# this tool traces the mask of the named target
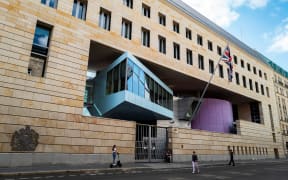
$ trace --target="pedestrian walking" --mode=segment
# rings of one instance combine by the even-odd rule
[[[230,148],[229,150],[230,160],[228,165],[230,165],[235,166],[234,157],[234,153]]]
[[[200,173],[200,170],[198,164],[198,157],[196,153],[194,152],[196,151],[193,151],[192,158],[192,171],[193,175],[197,170],[197,173]]]
[[[112,150],[113,163],[111,164],[116,165],[115,160],[116,160],[117,150],[116,145],[113,145]]]

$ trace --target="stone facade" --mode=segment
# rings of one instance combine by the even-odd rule
[[[121,4],[122,1],[92,0],[88,1],[86,21],[72,17],[73,0],[59,0],[56,9],[41,4],[39,0],[0,0],[0,153],[0,166],[25,166],[41,164],[53,164],[66,163],[71,164],[80,163],[111,162],[111,146],[116,143],[125,161],[133,161],[135,145],[135,122],[82,116],[83,100],[91,41],[100,43],[123,52],[128,51],[154,64],[182,74],[188,77],[196,78],[202,81],[207,81],[210,76],[208,68],[203,71],[198,69],[197,62],[198,53],[205,56],[205,67],[209,67],[207,59],[217,60],[220,56],[216,54],[216,43],[223,48],[227,45],[225,37],[220,36],[179,9],[164,0],[155,1],[149,0],[134,1],[133,10]],[[279,151],[280,158],[284,156],[280,133],[275,133],[276,142],[272,140],[272,132],[279,132],[280,128],[275,96],[265,96],[233,83],[227,83],[227,79],[215,77],[212,84],[222,87],[226,90],[260,102],[263,122],[259,124],[252,123],[249,115],[247,103],[239,106],[239,118],[237,122],[238,134],[234,135],[176,128],[170,128],[170,146],[173,152],[174,160],[179,161],[187,160],[193,150],[197,151],[201,158],[208,160],[226,159],[228,146],[233,147],[241,159],[254,158],[274,158],[274,148]],[[273,78],[273,70],[266,64],[247,53],[235,44],[229,46],[238,57],[238,64],[234,70],[252,80],[268,87],[270,92],[274,92]],[[31,53],[36,24],[45,23],[52,27],[48,53],[43,77],[37,77],[40,73],[34,74],[28,73],[28,69],[31,64]],[[39,134],[39,143],[34,152],[13,152],[10,143],[14,132],[24,127],[28,125]],[[112,12],[111,31],[98,27],[100,7],[104,8]],[[133,21],[132,40],[128,40],[121,37],[121,27],[122,17]],[[247,69],[240,66],[240,59],[249,61],[251,67],[256,67],[266,74],[267,78],[262,78],[252,73],[247,73]],[[141,46],[141,29],[144,25],[150,32],[150,48]],[[167,51],[165,55],[158,52],[158,34],[166,38]],[[173,58],[173,44],[174,40],[181,45],[179,62]],[[194,67],[186,64],[186,47],[193,51]],[[150,19],[141,15],[142,2],[151,7]],[[166,14],[166,28],[158,24],[158,12]],[[172,31],[172,21],[180,22],[180,34]],[[185,39],[185,26],[192,30],[192,40]],[[207,40],[214,41],[214,51],[212,52],[207,49]],[[196,44],[197,34],[203,36],[203,47]],[[271,129],[271,120],[268,105],[272,107],[274,130]]]

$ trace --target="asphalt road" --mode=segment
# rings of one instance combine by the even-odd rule
[[[1,177],[0,179],[7,180],[35,180],[39,179],[72,180],[110,180],[114,179],[121,180],[155,180],[153,179],[162,180],[204,180],[218,179],[249,180],[288,180],[288,161],[282,161],[284,162],[246,164],[236,165],[235,167],[231,166],[222,166],[200,167],[200,174],[192,174],[191,169],[186,168],[182,169],[177,168],[173,169],[128,169],[124,170],[118,169],[112,169],[109,171],[104,172],[98,171],[85,172],[76,174],[72,174],[68,173],[64,174],[52,174],[29,176],[5,177]]]

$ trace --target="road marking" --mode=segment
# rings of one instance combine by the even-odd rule
[[[94,176],[98,174],[89,174],[90,176]]]
[[[18,178],[21,180],[28,180],[30,178]]]
[[[64,178],[65,176],[63,174],[62,176],[58,176],[58,178]]]
[[[16,180],[14,179],[4,179],[7,180]]]
[[[72,175],[68,175],[71,177],[75,177],[77,175],[70,174]]]
[[[222,176],[216,176],[215,179],[230,179],[232,177]]]
[[[42,177],[34,177],[31,179],[40,179]]]

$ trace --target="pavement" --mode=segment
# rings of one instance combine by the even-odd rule
[[[41,165],[43,166],[20,167],[0,168],[0,177],[14,176],[18,176],[52,174],[75,173],[88,173],[86,172],[103,173],[101,174],[123,171],[152,170],[168,169],[187,168],[191,168],[191,162],[177,162],[167,163],[161,162],[153,163],[155,162],[150,163],[146,162],[136,162],[134,163],[126,163],[120,168],[110,168],[108,164],[98,164],[76,165],[53,165],[47,166]],[[235,161],[236,165],[254,164],[261,163],[267,163],[283,161],[288,161],[287,159],[282,159],[278,160],[274,159],[268,160],[257,160],[239,161]],[[206,161],[204,162],[199,162],[199,167],[210,166],[222,166],[227,165],[228,161]]]

